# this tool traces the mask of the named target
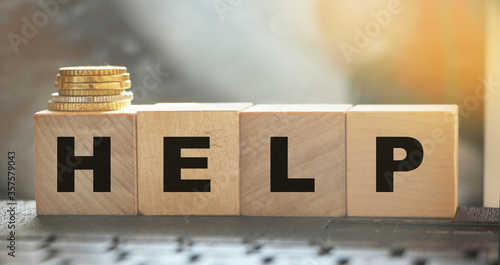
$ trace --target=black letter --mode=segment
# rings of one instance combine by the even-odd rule
[[[315,192],[315,179],[288,179],[288,137],[271,137],[271,192]]]
[[[75,187],[74,182],[75,180],[74,171],[80,169],[93,169],[93,192],[110,192],[111,179],[110,178],[110,165],[111,161],[110,150],[110,137],[93,137],[93,148],[94,156],[74,156],[74,137],[57,137],[57,163],[58,173],[57,192],[74,192]],[[72,161],[70,160],[77,160],[77,162]]]
[[[181,180],[181,168],[207,168],[207,158],[188,157],[184,158],[181,157],[181,148],[210,148],[210,137],[164,137],[164,192],[210,192],[210,180]]]
[[[423,162],[423,148],[421,144],[418,140],[408,137],[376,137],[376,192],[393,192],[394,188],[393,179],[393,175],[394,171],[410,171],[416,169]],[[394,161],[393,148],[401,148],[406,151],[407,155],[403,160]],[[412,159],[416,156],[416,159]]]

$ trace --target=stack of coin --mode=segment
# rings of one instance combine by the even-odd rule
[[[130,76],[125,66],[76,66],[74,67],[60,67],[55,86],[58,92],[52,94],[52,100],[49,101],[49,110],[64,111],[109,111],[122,109],[131,104],[133,97],[133,93],[125,90],[131,87]]]

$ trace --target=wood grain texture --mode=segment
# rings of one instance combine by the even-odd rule
[[[413,217],[454,217],[457,205],[458,110],[456,105],[358,105],[351,109],[347,113],[347,216]],[[417,139],[423,147],[423,159],[419,167],[411,171],[403,172],[394,172],[394,192],[376,192],[376,137],[390,137],[411,137]],[[394,159],[401,159],[406,157],[406,151],[394,148]]]
[[[346,212],[345,197],[345,113],[352,105],[257,105],[240,113],[240,119],[241,157],[240,161],[241,189],[241,209],[242,215],[263,216],[344,216]],[[271,182],[270,178],[271,166],[270,157],[271,137],[288,137],[288,178],[314,178],[314,192],[271,192]]]
[[[251,106],[251,103],[173,103],[171,104],[159,104],[138,111],[138,161],[139,213],[146,215],[240,215],[239,184],[239,111]],[[210,149],[181,149],[181,157],[207,157],[208,168],[191,169],[187,168],[181,170],[181,179],[185,180],[196,179],[210,179],[210,192],[164,192],[164,167],[163,162],[164,154],[163,145],[164,137],[210,137]]]
[[[37,214],[42,215],[133,215],[137,214],[137,188],[136,165],[136,112],[130,108],[118,111],[102,112],[75,112],[43,111],[35,113],[34,118],[35,144],[35,163]],[[75,170],[75,192],[57,192],[57,137],[74,137],[74,156],[93,156],[93,137],[110,137],[111,165],[111,192],[93,192],[93,170]]]

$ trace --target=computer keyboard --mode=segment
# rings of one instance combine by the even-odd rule
[[[16,258],[8,256],[5,249],[0,255],[0,264],[95,264],[179,264],[200,265],[251,264],[274,265],[339,265],[376,264],[387,265],[398,264],[421,265],[454,264],[498,264],[499,234],[498,209],[458,207],[455,219],[401,218],[354,218],[350,217],[334,218],[248,217],[241,216],[221,217],[155,216],[37,216],[34,210],[35,202],[19,202],[20,214],[17,219],[19,226],[16,232]],[[6,239],[6,232],[0,227],[0,234]]]
[[[402,244],[391,247],[377,245],[367,242],[345,243],[332,241],[328,242],[312,242],[296,240],[283,240],[263,239],[247,242],[242,238],[222,237],[208,237],[188,238],[156,236],[130,236],[84,235],[85,234],[56,236],[50,234],[22,235],[17,239],[18,249],[15,259],[2,254],[2,264],[90,264],[94,265],[105,264],[183,264],[206,265],[243,264],[297,265],[344,264],[412,264],[416,265],[447,264],[498,264],[498,245],[467,247],[467,242],[462,242],[464,247],[460,249],[453,246],[431,242],[418,244]]]

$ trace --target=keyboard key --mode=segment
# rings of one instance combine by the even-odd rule
[[[147,256],[151,255],[155,253],[175,253],[181,250],[181,245],[179,240],[177,237],[165,236],[129,236],[119,238],[117,248],[122,251],[129,252],[133,252],[137,256]]]
[[[217,257],[211,256],[207,258],[200,258],[200,260],[196,262],[196,265],[236,265],[234,264],[243,265],[249,265],[262,264],[262,260],[259,256],[255,255],[239,255],[241,256],[223,257]]]
[[[5,255],[0,255],[0,264],[34,264],[39,263],[47,259],[51,256],[52,253],[45,248],[40,249],[31,251],[16,251],[15,253],[15,257],[12,257],[7,255],[3,253],[1,253]]]
[[[278,256],[273,259],[272,264],[275,265],[329,265],[336,264],[331,256],[326,255],[322,256],[316,256],[316,255],[300,257],[299,258],[292,256],[285,256],[281,255],[283,256]]]
[[[85,265],[89,264],[96,265],[103,265],[112,264],[116,261],[118,261],[119,253],[115,251],[112,251],[104,253],[82,254],[68,253],[64,253],[58,254],[59,258],[63,259],[67,264],[74,265]]]
[[[257,249],[256,253],[257,253],[263,257],[273,257],[283,255],[300,257],[315,256],[319,254],[321,249],[320,245],[312,245],[305,241],[281,240],[257,240],[256,243]]]
[[[31,251],[39,249],[43,247],[47,246],[48,242],[54,237],[49,234],[45,234],[41,233],[42,234],[19,234],[16,238],[16,247],[18,251]]]
[[[190,262],[191,261],[191,257],[185,253],[175,253],[177,254],[163,255],[157,256],[147,263],[149,265],[153,265],[178,264],[186,264]]]
[[[112,236],[102,235],[66,235],[61,237],[56,237],[55,241],[50,244],[50,248],[54,249],[58,253],[73,253],[77,254],[80,253],[95,254],[104,253],[108,251],[115,246],[115,242]]]
[[[219,255],[227,256],[244,255],[248,253],[250,249],[249,245],[243,244],[243,239],[237,238],[192,238],[186,249],[190,254],[195,255]]]

